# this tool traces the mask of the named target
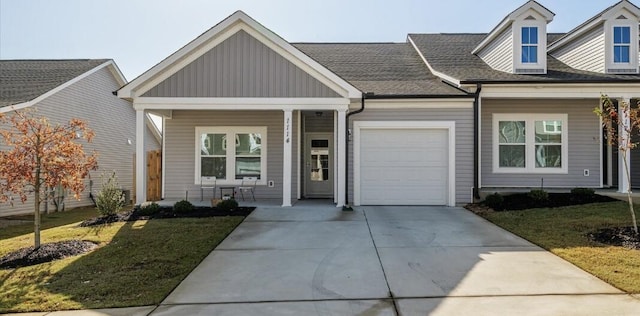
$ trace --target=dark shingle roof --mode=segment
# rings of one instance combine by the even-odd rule
[[[471,53],[476,46],[485,38],[487,34],[409,34],[411,38],[434,70],[451,76],[463,82],[594,82],[629,81],[640,81],[640,75],[623,75],[605,74],[574,69],[551,56],[547,55],[547,75],[512,74],[496,70],[488,65],[479,57]],[[548,42],[553,42],[565,34],[553,34],[548,35]]]
[[[30,101],[47,92],[84,73],[108,61],[108,59],[76,59],[74,60],[0,60],[0,107],[12,105]]]
[[[465,93],[443,82],[431,73],[415,50],[407,43],[293,43],[294,46],[363,92],[373,92],[377,95],[460,95],[464,97]]]

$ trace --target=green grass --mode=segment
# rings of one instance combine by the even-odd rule
[[[158,304],[211,252],[244,218],[242,217],[185,218],[117,223],[101,227],[85,228],[78,227],[78,221],[97,215],[96,211],[87,209],[54,214],[43,218],[42,243],[73,239],[89,240],[99,243],[99,248],[89,253],[44,264],[10,270],[0,270],[0,313],[9,312],[44,311],[131,306]],[[32,224],[5,228],[0,233],[0,256],[23,247],[27,247],[33,244]]]
[[[600,203],[549,209],[535,209],[520,211],[494,212],[481,215],[490,221],[546,249],[618,288],[629,293],[640,293],[640,250],[632,250],[621,247],[610,246],[591,241],[586,234],[601,228],[631,225],[631,217],[626,203],[620,202]],[[640,215],[636,206],[636,216]]]

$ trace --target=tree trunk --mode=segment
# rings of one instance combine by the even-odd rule
[[[40,228],[41,216],[39,207],[40,205],[40,184],[36,183],[34,187],[35,192],[34,197],[34,233],[35,249],[38,249],[40,246]],[[38,171],[36,171],[37,175],[39,176]]]
[[[628,183],[627,193],[629,208],[631,214],[633,227],[636,236],[640,235],[639,232],[635,214],[633,202],[632,198],[631,183],[631,178],[629,168],[626,157],[627,157],[627,150],[623,150],[622,152],[625,171],[625,173]]]

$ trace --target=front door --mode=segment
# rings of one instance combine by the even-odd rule
[[[329,198],[333,196],[333,179],[334,175],[333,166],[333,139],[332,134],[310,133],[306,133],[304,165],[305,165],[305,197],[312,198]]]

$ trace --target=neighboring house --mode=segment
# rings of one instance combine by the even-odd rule
[[[65,124],[72,118],[83,119],[96,134],[92,142],[84,146],[87,153],[98,151],[98,170],[90,172],[90,177],[93,182],[93,194],[97,193],[101,187],[100,174],[104,171],[115,171],[122,189],[133,190],[134,165],[132,160],[135,153],[135,112],[127,101],[118,98],[112,93],[127,82],[112,59],[86,59],[84,60],[0,60],[0,113],[6,114],[28,108],[36,109],[36,115],[47,117],[52,124]],[[8,203],[0,203],[0,216],[33,213],[32,196],[23,204],[16,195],[13,207]],[[147,130],[144,151],[160,149],[159,133],[152,124],[146,125]],[[90,180],[86,179],[86,189],[81,195],[81,200],[76,200],[70,193],[65,199],[66,208],[93,204],[89,197]],[[0,149],[6,149],[0,142]],[[46,209],[43,202],[41,210]],[[49,205],[50,211],[54,207]]]
[[[638,30],[640,10],[628,1],[620,1],[567,34],[547,34],[546,27],[555,14],[531,0],[507,16],[490,34],[410,34],[405,43],[289,43],[239,10],[119,90],[118,96],[132,102],[140,123],[148,112],[164,116],[163,196],[168,199],[184,198],[189,191],[198,194],[204,176],[216,176],[218,186],[238,186],[244,176],[258,176],[257,198],[276,198],[286,207],[299,198],[332,198],[337,205],[453,205],[471,202],[481,189],[540,187],[543,178],[545,187],[561,188],[619,186],[622,191],[627,184],[622,177],[616,182],[613,149],[603,145],[602,129],[592,109],[598,106],[601,93],[629,102],[640,96],[640,77],[638,73]],[[145,139],[145,130],[139,127],[136,139]],[[144,192],[145,182],[137,181],[138,192]],[[142,153],[144,144],[138,141],[137,153]],[[136,165],[144,166],[141,157]],[[137,203],[146,199],[140,194]]]

